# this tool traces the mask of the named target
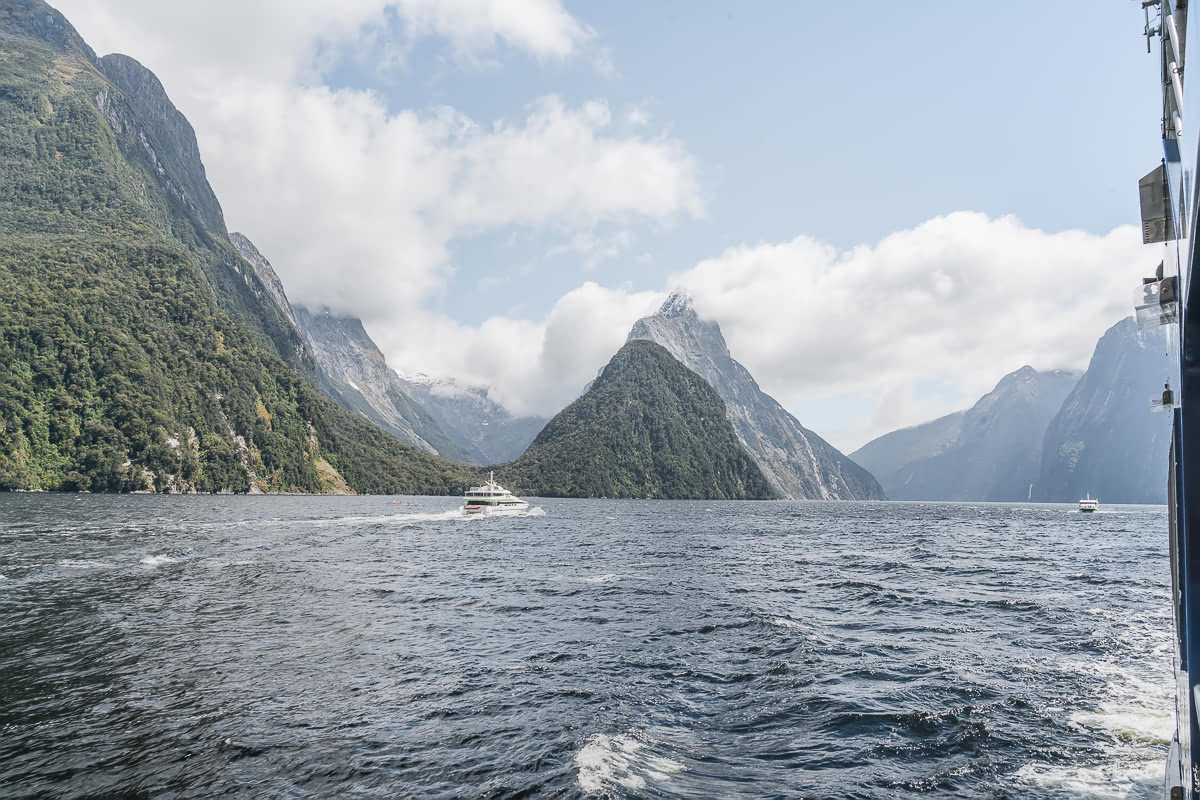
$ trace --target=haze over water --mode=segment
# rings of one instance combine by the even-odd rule
[[[905,503],[756,503],[542,500],[527,518],[463,520],[450,498],[197,497],[0,495],[0,794],[9,797],[145,796],[696,797],[1155,797],[1173,721],[1165,509],[1117,506],[1087,517],[1066,506]]]

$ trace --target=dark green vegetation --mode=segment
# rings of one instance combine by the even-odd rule
[[[724,401],[727,416],[742,446],[756,462],[766,478],[781,496],[796,499],[833,500],[881,500],[886,498],[874,476],[806,428],[777,401],[762,391],[748,370],[733,358],[717,322],[700,318],[686,293],[673,292],[656,313],[638,320],[631,329],[629,339],[647,339],[663,346],[684,365],[704,378]]]
[[[455,493],[473,479],[464,467],[414,450],[334,405],[314,388],[311,358],[304,356],[296,330],[267,298],[262,285],[228,240],[220,210],[204,176],[191,128],[170,103],[155,77],[128,57],[96,59],[63,18],[39,0],[0,0],[0,487],[76,490],[327,491]]]
[[[723,401],[702,377],[686,368],[658,344],[636,339],[622,347],[586,394],[552,419],[519,459],[496,468],[498,479],[518,494],[553,497],[740,499],[764,499],[773,497],[772,489],[753,460],[741,447],[727,417]]]

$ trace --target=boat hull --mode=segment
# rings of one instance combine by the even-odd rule
[[[507,504],[502,507],[474,506],[467,506],[463,508],[463,516],[482,516],[491,517],[514,516],[520,515],[526,513],[529,508],[529,504],[523,501],[519,503]]]

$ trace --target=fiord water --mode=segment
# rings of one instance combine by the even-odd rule
[[[6,495],[0,499],[0,790],[5,797],[157,796],[338,797],[737,797],[890,798],[921,794],[957,798],[1154,797],[1172,721],[1165,511],[1154,507],[1120,507],[1085,516],[1068,506],[869,503],[535,501],[530,517],[463,520],[447,498],[145,497]]]

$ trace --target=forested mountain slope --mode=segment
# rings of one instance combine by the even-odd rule
[[[775,492],[751,456],[744,451],[726,415],[723,400],[703,378],[680,363],[661,346],[646,340],[634,340],[623,346],[586,393],[549,422],[521,457],[510,463],[496,467],[497,478],[518,493],[540,496],[635,498],[756,499],[775,497]]]
[[[219,206],[204,177],[191,127],[170,103],[156,78],[133,60],[115,55],[97,60],[63,17],[40,0],[0,0],[0,487],[81,490],[455,492],[471,479],[462,467],[405,446],[321,396],[310,383],[313,366],[292,323],[268,300],[264,287],[228,240]]]

